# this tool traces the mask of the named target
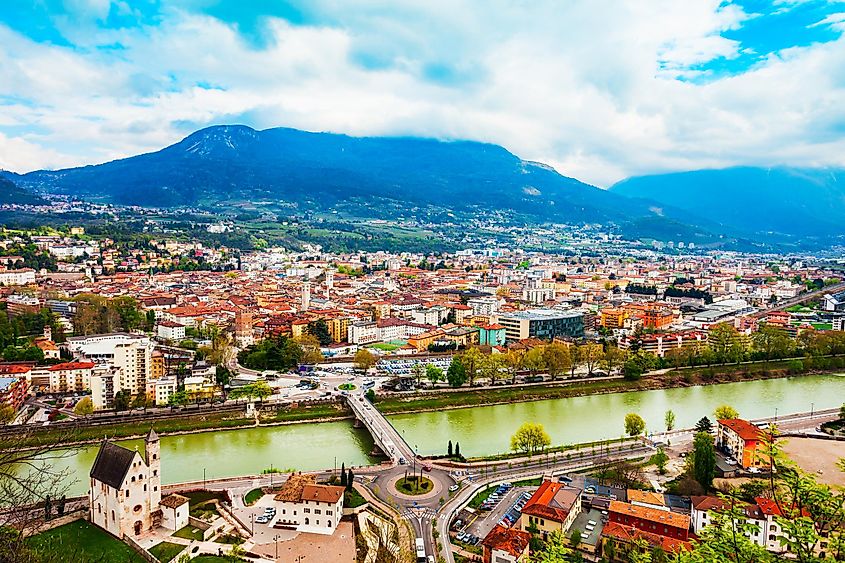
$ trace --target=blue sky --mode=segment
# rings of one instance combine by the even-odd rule
[[[0,167],[17,171],[94,163],[161,148],[206,125],[240,122],[257,128],[280,126],[363,135],[417,135],[447,139],[464,138],[500,143],[523,158],[550,163],[563,173],[603,186],[634,174],[737,165],[845,166],[845,2],[830,0],[685,0],[575,0],[567,2],[548,0],[285,1],[281,0],[5,0],[0,15]]]

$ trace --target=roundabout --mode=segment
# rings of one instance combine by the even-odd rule
[[[430,479],[423,476],[416,475],[399,478],[395,481],[393,485],[396,491],[401,494],[413,496],[425,496],[433,491],[434,487],[434,482]]]

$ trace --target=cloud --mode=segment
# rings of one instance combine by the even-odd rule
[[[160,148],[207,124],[242,122],[258,128],[285,126],[362,135],[414,135],[494,141],[526,159],[547,162],[566,174],[604,186],[630,175],[693,168],[746,164],[845,165],[843,78],[845,52],[841,39],[761,53],[756,64],[719,77],[703,66],[714,60],[737,60],[755,47],[726,36],[758,16],[718,0],[691,3],[602,0],[573,2],[492,0],[481,5],[470,0],[389,2],[362,0],[350,4],[327,0],[296,4],[277,14],[226,19],[219,3],[201,0],[168,3],[157,13],[142,12],[143,3],[122,4],[76,0],[75,14],[99,25],[62,28],[75,44],[63,45],[31,38],[24,29],[0,26],[0,99],[3,167],[19,170],[98,162]],[[112,25],[101,23],[123,14],[129,18]],[[831,9],[829,26],[838,24]],[[260,42],[243,30],[259,33]]]

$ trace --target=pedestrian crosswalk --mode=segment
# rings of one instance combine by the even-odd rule
[[[426,507],[407,507],[401,512],[401,516],[405,519],[410,521],[415,520],[429,520],[436,517],[436,513],[433,509]]]

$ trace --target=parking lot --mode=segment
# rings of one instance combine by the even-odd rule
[[[461,522],[459,526],[454,527],[458,533],[457,540],[472,545],[476,545],[498,524],[510,527],[517,524],[521,513],[521,509],[533,493],[534,488],[526,487],[500,487],[501,495],[494,491],[480,509],[465,522]],[[460,537],[462,532],[465,537]]]
[[[272,528],[276,518],[275,514],[266,522],[261,522],[261,517],[266,515],[267,508],[273,506],[273,495],[265,495],[253,505],[247,507],[234,509],[237,517],[252,530],[254,530],[253,539],[258,544],[272,543],[275,541],[283,541],[298,536],[298,531]]]

